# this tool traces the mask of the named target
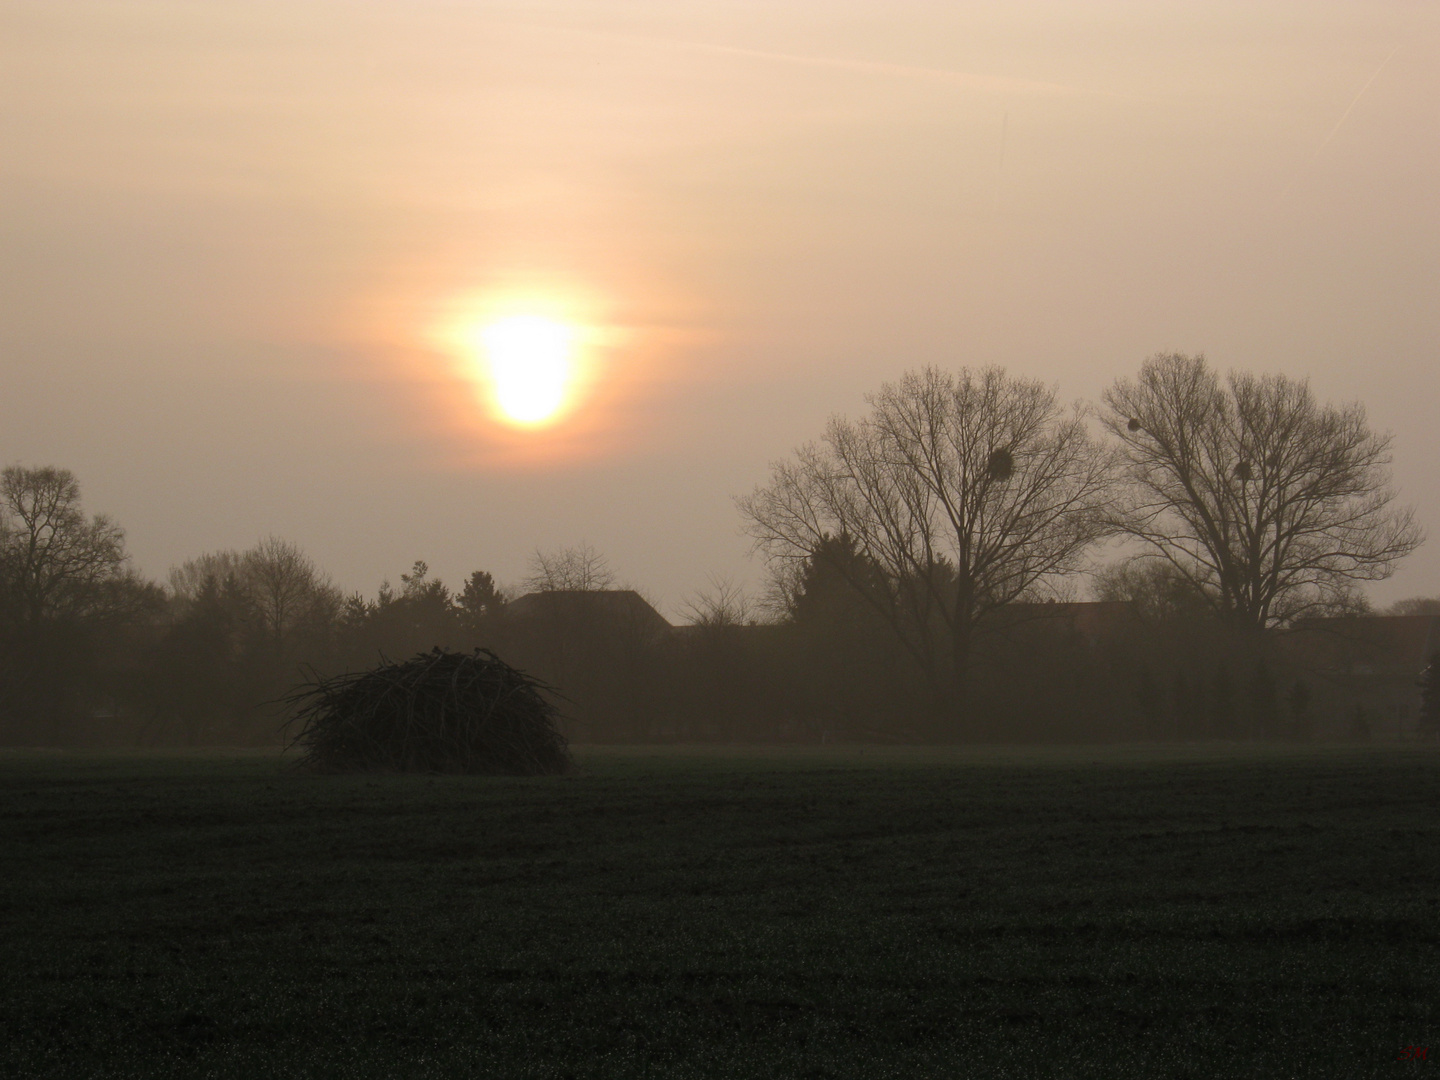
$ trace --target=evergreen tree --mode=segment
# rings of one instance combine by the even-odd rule
[[[1287,701],[1291,735],[1298,739],[1308,739],[1313,733],[1313,719],[1311,715],[1311,691],[1305,680],[1297,679],[1290,688]]]
[[[1173,676],[1171,689],[1172,711],[1176,719],[1177,736],[1183,739],[1197,738],[1201,733],[1201,715],[1203,711],[1203,692],[1198,683],[1192,686],[1183,672],[1176,670]]]
[[[893,590],[883,571],[874,560],[858,551],[854,542],[848,535],[831,536],[827,534],[819,540],[803,563],[799,577],[788,597],[788,616],[797,623],[842,621],[848,623],[867,620],[870,606],[890,607],[893,597]]]
[[[1231,738],[1236,734],[1236,707],[1234,688],[1229,668],[1223,662],[1216,666],[1211,684],[1208,704],[1209,708],[1212,737]]]
[[[1419,680],[1421,695],[1419,719],[1419,729],[1421,736],[1433,739],[1440,737],[1440,652],[1435,652],[1431,657]]]
[[[1279,712],[1278,694],[1274,676],[1264,658],[1258,660],[1247,686],[1247,701],[1250,724],[1250,736],[1268,738],[1275,734]]]
[[[463,589],[455,599],[463,631],[472,638],[478,636],[488,617],[496,615],[502,610],[505,601],[491,574],[477,569],[466,579]]]
[[[1137,681],[1136,696],[1143,732],[1153,738],[1160,737],[1163,729],[1164,709],[1163,695],[1151,669],[1148,664],[1142,667]]]

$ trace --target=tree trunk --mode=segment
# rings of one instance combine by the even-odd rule
[[[949,719],[947,741],[967,741],[975,736],[975,715],[970,691],[969,668],[973,642],[973,588],[963,575],[956,589],[956,602],[951,628],[951,657]]]

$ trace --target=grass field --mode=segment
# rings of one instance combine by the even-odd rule
[[[1396,1060],[1407,1046],[1440,1048],[1440,755],[1431,750],[1206,750],[972,751],[581,750],[579,772],[561,779],[310,778],[265,755],[109,756],[15,752],[0,755],[0,1076],[273,1077],[1370,1077],[1428,1072],[1433,1063]]]

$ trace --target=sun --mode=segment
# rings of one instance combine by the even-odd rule
[[[485,371],[496,407],[504,419],[517,426],[528,427],[544,425],[555,418],[564,406],[575,374],[576,330],[566,323],[537,315],[514,315],[484,326],[479,333],[485,355]]]

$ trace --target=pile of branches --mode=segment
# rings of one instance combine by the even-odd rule
[[[402,662],[384,660],[374,669],[304,683],[283,700],[290,712],[287,729],[299,727],[290,744],[303,750],[303,766],[323,773],[382,771],[527,775],[563,773],[570,765],[568,743],[557,727],[558,711],[547,696],[554,690],[481,648],[467,654],[436,649]]]

